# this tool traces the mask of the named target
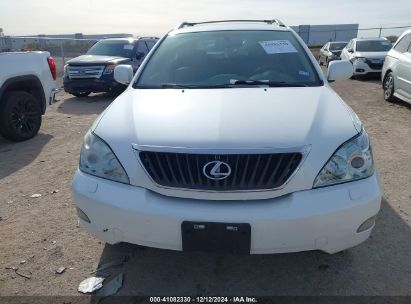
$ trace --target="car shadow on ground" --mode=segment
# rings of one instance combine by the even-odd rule
[[[369,240],[354,248],[332,255],[317,251],[274,255],[247,255],[249,256],[177,252],[147,248],[129,244],[106,245],[100,259],[100,264],[123,259],[127,260],[122,267],[110,268],[111,275],[106,281],[120,273],[124,274],[123,286],[117,295],[215,295],[253,295],[257,296],[270,295],[348,295],[409,294],[411,281],[411,265],[406,258],[411,250],[411,227],[391,208],[384,198],[377,224]],[[377,275],[370,276],[371,272]]]
[[[381,75],[373,75],[369,76],[356,76],[353,78],[351,79],[354,81],[358,81],[362,82],[373,83],[381,85]]]
[[[392,103],[394,105],[399,107],[408,108],[406,109],[411,110],[411,104],[401,100],[397,99],[396,101]]]
[[[102,94],[93,94],[87,97],[79,98],[74,96],[66,99],[60,104],[57,103],[57,110],[59,113],[75,115],[82,115],[99,114],[120,94],[108,93],[104,93]],[[101,107],[96,105],[96,104],[101,105]],[[60,95],[58,99],[61,99]]]
[[[29,164],[38,156],[44,147],[54,136],[48,134],[38,133],[35,137],[29,140],[21,142],[12,142],[7,140],[0,136],[0,180],[5,177],[15,172]],[[9,160],[13,160],[12,162],[8,161],[2,161],[6,159]]]

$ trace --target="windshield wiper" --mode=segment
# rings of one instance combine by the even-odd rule
[[[137,89],[202,89],[223,88],[229,88],[234,86],[228,84],[228,85],[224,84],[220,85],[186,85],[182,84],[164,83],[166,84],[154,85],[134,85],[133,87]]]
[[[175,89],[202,89],[225,88],[233,88],[239,86],[257,86],[280,87],[307,87],[307,84],[296,83],[278,82],[266,80],[231,80],[229,84],[219,84],[211,85],[213,84],[205,85],[196,85],[169,83],[165,83],[157,85],[137,85],[133,88],[144,89],[170,89],[168,88]]]
[[[159,84],[159,88],[168,88],[187,89],[200,89],[219,88],[226,88],[231,86],[229,85],[224,84],[220,85],[189,85],[179,84],[169,83],[165,83],[160,85]]]
[[[231,85],[239,85],[260,86],[264,86],[275,87],[304,87],[308,86],[307,84],[297,83],[292,83],[281,81],[260,80],[232,80],[230,81]]]

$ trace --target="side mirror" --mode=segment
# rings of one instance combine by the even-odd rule
[[[136,57],[137,60],[139,60],[143,58],[144,58],[145,54],[142,52],[137,52]]]
[[[349,48],[346,50],[350,53],[353,53],[354,52],[353,48]]]
[[[115,81],[122,84],[127,85],[132,81],[133,77],[133,69],[131,65],[119,65],[115,67],[114,72],[114,77]]]
[[[327,75],[327,79],[330,83],[336,80],[342,80],[350,78],[353,74],[353,67],[350,61],[340,60],[342,61],[333,61],[329,63],[328,71]]]

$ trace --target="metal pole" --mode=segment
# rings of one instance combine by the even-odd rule
[[[63,41],[61,41],[60,45],[62,60],[62,71],[64,71],[65,61],[64,49],[63,45]]]
[[[382,25],[379,29],[379,37],[381,37],[382,29]]]

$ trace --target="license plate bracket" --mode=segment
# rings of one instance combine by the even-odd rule
[[[244,223],[226,223],[202,222],[184,221],[181,226],[182,234],[182,243],[183,251],[194,251],[211,252],[224,253],[249,254],[251,245],[251,228],[250,224]]]

